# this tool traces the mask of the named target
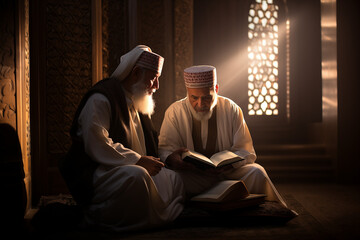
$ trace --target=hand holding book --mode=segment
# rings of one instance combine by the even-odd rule
[[[165,161],[166,167],[173,170],[188,171],[194,170],[195,168],[195,166],[190,163],[186,162],[183,161],[182,158],[183,153],[187,152],[189,150],[186,148],[179,148],[169,155],[168,156]]]

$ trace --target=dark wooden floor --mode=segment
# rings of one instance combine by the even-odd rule
[[[44,237],[48,239],[146,239],[210,239],[214,240],[233,239],[274,239],[278,240],[287,239],[297,239],[301,240],[310,239],[333,239],[337,240],[350,239],[360,239],[360,186],[319,183],[312,184],[280,183],[274,183],[281,195],[289,200],[288,204],[293,206],[300,211],[300,216],[283,225],[265,225],[232,227],[199,225],[195,226],[178,227],[147,232],[131,234],[112,234],[97,232],[83,232],[79,231],[62,233],[48,233],[44,235],[40,234],[33,235],[33,237]]]
[[[328,233],[336,239],[342,240],[343,239],[360,239],[360,185],[354,185],[326,184],[325,183],[317,184],[283,184],[275,184],[280,193],[285,194],[291,194],[295,199],[301,203],[303,207],[309,211],[313,217],[317,219]]]

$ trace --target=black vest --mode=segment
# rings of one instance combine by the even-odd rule
[[[93,196],[93,175],[99,164],[94,161],[85,153],[83,141],[76,134],[78,127],[78,118],[89,97],[95,93],[100,93],[107,97],[110,103],[111,109],[111,116],[109,132],[109,137],[112,138],[113,142],[118,142],[127,148],[131,148],[127,138],[130,133],[129,114],[125,95],[117,79],[107,78],[94,85],[85,95],[81,101],[75,115],[70,132],[72,139],[72,145],[68,153],[64,159],[59,162],[59,168],[71,193],[76,201],[80,204],[89,204]],[[158,143],[158,137],[156,132],[150,119],[147,115],[143,115],[139,113],[140,119],[144,133],[147,155],[157,157],[158,153],[157,149]]]

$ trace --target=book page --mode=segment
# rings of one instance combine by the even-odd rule
[[[188,152],[184,152],[182,155],[182,159],[183,159],[188,156],[192,158],[194,158],[210,165],[214,165],[212,161],[202,154],[192,151],[189,150]]]
[[[213,162],[215,166],[218,166],[221,162],[225,162],[221,164],[225,164],[229,162],[231,163],[240,160],[242,160],[242,158],[236,154],[230,151],[226,150],[219,152],[215,154],[211,157],[211,161]]]
[[[191,200],[194,201],[200,201],[217,202],[221,201],[231,189],[232,185],[233,186],[240,181],[234,180],[224,180],[226,181],[221,181],[216,185],[207,191],[192,198]]]

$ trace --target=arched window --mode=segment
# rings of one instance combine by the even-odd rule
[[[248,115],[279,115],[279,6],[272,0],[255,0],[250,6],[248,18],[248,38],[249,42],[248,49]]]

